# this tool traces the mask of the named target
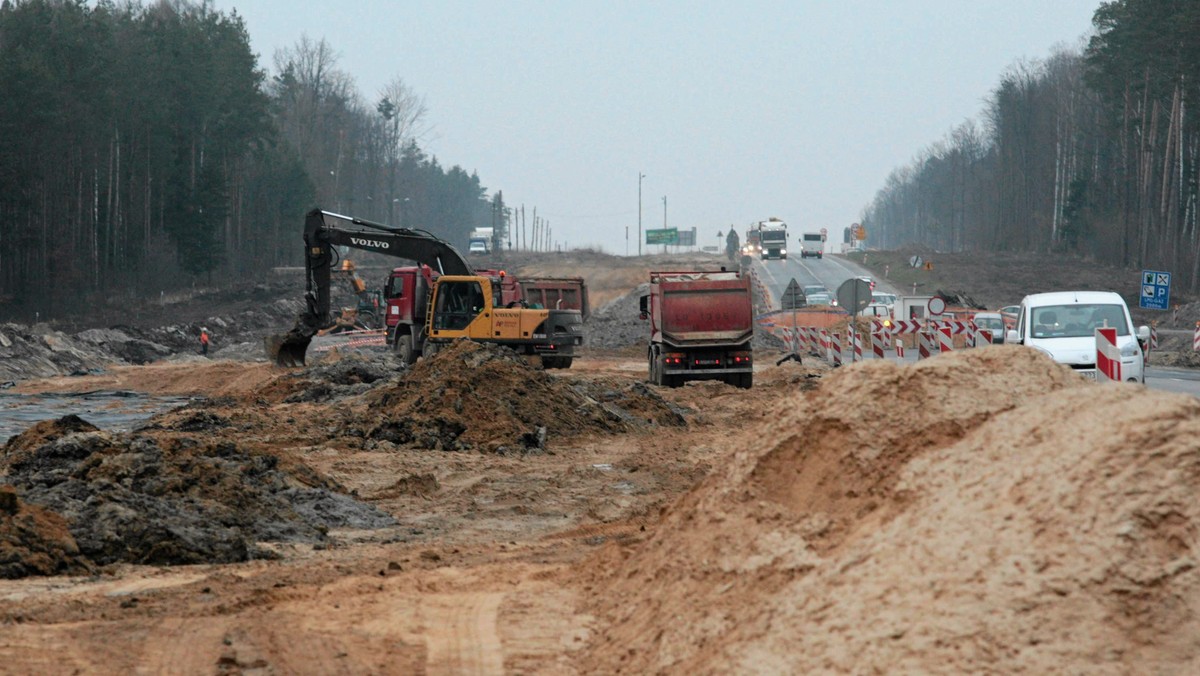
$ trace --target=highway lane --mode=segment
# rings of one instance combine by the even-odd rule
[[[836,295],[838,287],[848,279],[857,276],[873,276],[870,271],[846,259],[826,254],[822,259],[791,257],[785,260],[762,260],[755,257],[752,264],[771,294],[774,307],[778,309],[778,301],[791,279],[796,279],[800,286],[819,284],[823,285]],[[876,279],[876,290],[897,293],[896,289],[885,280]]]
[[[1159,367],[1147,366],[1146,371],[1146,386],[1152,389],[1187,394],[1200,397],[1200,371],[1189,369]]]

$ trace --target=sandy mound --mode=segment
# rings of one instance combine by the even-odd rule
[[[1132,385],[1090,385],[1031,350],[1013,347],[953,353],[907,367],[874,361],[840,370],[811,393],[791,399],[747,424],[781,430],[780,438],[759,450],[748,440],[728,468],[713,475],[669,512],[654,537],[634,552],[615,552],[598,562],[592,609],[603,624],[582,662],[586,671],[757,672],[1055,672],[1067,664],[1086,670],[1193,672],[1200,661],[1200,579],[1195,560],[1200,481],[1200,403],[1191,397],[1154,393]]]
[[[23,500],[62,515],[82,554],[96,563],[190,564],[239,561],[270,554],[256,545],[261,541],[324,542],[331,527],[376,528],[393,524],[391,517],[342,493],[338,487],[300,464],[282,465],[274,456],[263,454],[209,433],[232,425],[226,416],[191,405],[154,418],[144,430],[121,436],[98,431],[74,417],[44,422],[9,441],[0,460],[0,482],[15,487]]]
[[[657,425],[684,425],[682,414],[645,385],[626,381],[571,383],[530,364],[525,359],[504,347],[461,340],[417,364],[397,382],[378,387],[365,396],[371,417],[366,437],[408,446],[444,450],[518,451],[544,448],[547,439],[599,432],[621,432]]]

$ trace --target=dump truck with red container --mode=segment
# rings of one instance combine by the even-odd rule
[[[719,380],[743,388],[751,388],[753,381],[753,356],[752,352],[753,322],[751,283],[749,274],[722,269],[718,271],[677,271],[651,272],[648,294],[641,297],[641,317],[650,321],[651,334],[648,350],[649,380],[658,386],[677,387],[690,380]]]

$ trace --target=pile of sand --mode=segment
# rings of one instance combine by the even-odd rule
[[[364,395],[369,422],[366,437],[405,446],[443,450],[521,451],[545,448],[546,440],[595,433],[618,433],[660,425],[685,425],[681,412],[641,383],[615,382],[571,383],[530,364],[525,358],[502,346],[459,340],[429,358],[420,359],[400,380],[381,386]]]
[[[748,423],[758,437],[768,425],[779,435],[767,446],[748,439],[727,467],[716,472],[669,511],[653,538],[631,552],[608,551],[592,579],[592,610],[600,619],[596,640],[581,660],[584,671],[638,673],[661,670],[745,673],[991,671],[1055,672],[1063,668],[1190,672],[1200,663],[1200,573],[1195,569],[1200,480],[1200,403],[1190,397],[1149,392],[1134,385],[1090,385],[1031,349],[999,347],[944,355],[913,366],[867,362],[840,370],[811,393],[793,397]]]

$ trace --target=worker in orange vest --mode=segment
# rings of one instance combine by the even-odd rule
[[[202,328],[200,334],[201,354],[207,357],[210,340],[209,335],[206,328]]]

